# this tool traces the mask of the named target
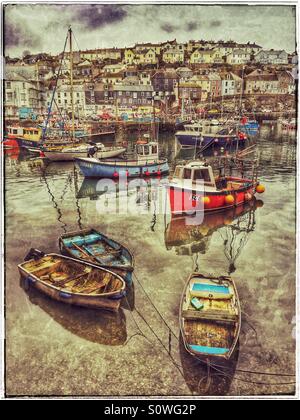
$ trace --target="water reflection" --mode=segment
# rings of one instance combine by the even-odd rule
[[[172,216],[171,220],[166,227],[165,234],[165,243],[167,250],[175,249],[176,255],[187,255],[196,256],[194,270],[198,271],[198,263],[197,258],[199,254],[207,254],[213,234],[218,231],[222,239],[224,253],[229,263],[228,273],[230,274],[235,271],[235,262],[249,238],[249,234],[255,230],[255,212],[257,208],[262,207],[263,201],[255,199],[243,205],[223,212],[205,214],[201,224],[193,224],[193,216],[180,217]]]
[[[122,308],[116,313],[112,313],[108,311],[90,309],[77,307],[56,301],[42,294],[37,290],[33,288],[28,288],[26,292],[31,303],[38,306],[65,329],[74,334],[86,340],[103,345],[116,346],[122,345],[127,341],[126,319]],[[21,287],[25,290],[24,282],[21,280]]]
[[[208,396],[217,395],[227,395],[229,391],[237,366],[239,355],[239,342],[230,360],[225,362],[218,361],[218,365],[209,365],[203,361],[201,361],[187,352],[184,345],[182,336],[180,334],[179,347],[181,363],[183,371],[183,375],[187,385],[194,395]]]

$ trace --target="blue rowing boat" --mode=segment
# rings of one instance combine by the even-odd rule
[[[130,177],[128,178],[138,177],[161,176],[169,173],[169,166],[167,160],[158,158],[158,142],[148,142],[150,143],[136,145],[136,152],[137,158],[134,160],[121,161],[123,160],[108,160],[104,161],[96,158],[77,158],[75,161],[83,175],[88,178],[109,178],[116,179],[120,177]]]
[[[84,229],[78,231],[70,232],[63,235],[59,238],[59,246],[62,253],[77,259],[89,262],[108,269],[114,272],[122,277],[129,286],[132,282],[132,273],[134,269],[134,260],[132,254],[126,247],[94,229]]]

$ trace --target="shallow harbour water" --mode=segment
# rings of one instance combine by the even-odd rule
[[[294,378],[248,374],[240,371],[295,373],[295,341],[293,333],[295,326],[295,168],[296,148],[295,137],[263,125],[258,138],[260,157],[259,179],[266,189],[257,206],[241,209],[237,213],[206,219],[201,226],[188,227],[172,221],[169,213],[165,216],[141,194],[136,208],[141,214],[126,214],[119,202],[119,214],[113,214],[112,194],[98,188],[95,183],[85,181],[72,163],[53,163],[48,166],[18,155],[8,154],[5,159],[6,250],[6,386],[8,395],[95,395],[99,396],[138,395],[162,396],[167,395],[261,395],[294,394],[294,385],[271,386],[271,383],[292,383]],[[27,292],[21,288],[17,266],[31,247],[50,252],[58,252],[58,238],[63,232],[92,226],[128,245],[135,257],[134,287],[118,314],[72,307],[53,301],[32,290]],[[206,368],[188,356],[182,346],[179,330],[178,315],[180,299],[187,276],[194,268],[204,273],[231,274],[237,284],[243,313],[242,328],[238,350],[226,371],[212,370],[208,378]],[[164,153],[173,161],[174,149],[173,135],[164,132],[161,138]],[[159,180],[158,193],[163,194],[165,180]]]

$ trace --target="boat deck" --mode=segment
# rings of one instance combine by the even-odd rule
[[[219,322],[204,320],[201,323],[197,320],[185,320],[184,325],[186,338],[189,345],[215,348],[219,348],[230,349],[235,335],[235,324],[230,325]]]

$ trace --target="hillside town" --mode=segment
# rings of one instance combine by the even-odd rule
[[[130,111],[148,113],[147,109],[154,105],[166,117],[178,114],[184,110],[211,110],[216,108],[226,112],[234,112],[241,99],[246,112],[264,112],[293,110],[295,106],[295,91],[296,87],[294,69],[297,62],[296,52],[290,53],[283,50],[268,50],[252,41],[243,44],[232,41],[215,41],[193,40],[181,44],[175,40],[158,43],[137,43],[131,48],[110,48],[73,51],[72,58],[75,118],[89,119],[118,118],[125,109],[130,119]],[[56,106],[57,112],[67,113],[71,111],[72,100],[70,80],[70,52],[65,52],[55,56],[46,53],[32,54],[25,51],[22,58],[5,57],[5,98],[4,105],[5,117],[9,119],[43,116],[49,108],[54,88],[58,84],[53,100]]]

